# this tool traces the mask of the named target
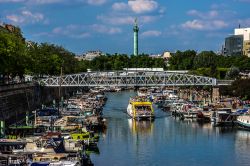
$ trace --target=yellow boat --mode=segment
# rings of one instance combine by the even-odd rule
[[[146,119],[152,119],[156,116],[154,116],[154,111],[152,102],[151,102],[145,97],[134,97],[136,98],[131,98],[128,105],[127,110],[128,115],[134,119],[139,119],[137,120]]]

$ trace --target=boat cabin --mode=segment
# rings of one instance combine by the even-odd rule
[[[213,124],[217,126],[232,125],[235,120],[236,122],[237,117],[234,113],[233,115],[231,108],[217,108],[211,115],[211,121],[215,123]]]

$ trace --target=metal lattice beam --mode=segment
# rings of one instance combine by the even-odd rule
[[[144,71],[143,72],[139,71],[117,71],[113,72],[88,72],[79,74],[65,75],[61,77],[51,77],[40,80],[40,84],[45,86],[56,87],[60,86],[65,87],[73,87],[80,86],[85,87],[118,86],[122,87],[135,86],[191,86],[195,85],[198,86],[202,86],[206,85],[213,86],[217,85],[217,80],[214,78],[199,76],[191,75],[183,73],[175,73],[166,71],[162,72]]]

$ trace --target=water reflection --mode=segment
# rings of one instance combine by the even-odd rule
[[[128,123],[129,127],[132,132],[132,134],[136,134],[138,133],[142,134],[146,135],[144,134],[150,134],[148,135],[152,134],[154,126],[153,123],[154,122],[149,120],[141,121],[137,121],[133,119],[128,119]]]
[[[250,159],[250,131],[240,130],[236,132],[235,143],[235,153],[237,157],[237,161],[238,165],[249,165],[245,163],[249,163]]]
[[[190,165],[196,166],[200,165],[205,166],[218,166],[225,165],[229,166],[240,165],[249,165],[250,159],[250,132],[237,130],[233,128],[222,128],[214,127],[209,123],[199,123],[194,120],[181,120],[170,116],[166,113],[160,110],[155,109],[156,117],[155,121],[135,121],[131,119],[124,113],[126,110],[130,96],[134,95],[134,92],[123,92],[121,93],[110,93],[108,97],[109,99],[104,109],[104,115],[107,119],[108,125],[106,136],[100,138],[98,145],[100,151],[99,155],[94,154],[90,155],[93,162],[96,166],[108,165],[109,166],[145,165],[143,166],[177,165],[181,166]]]

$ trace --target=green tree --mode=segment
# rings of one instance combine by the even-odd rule
[[[178,51],[169,59],[170,69],[175,70],[188,70],[193,69],[193,62],[196,55],[196,52],[193,50],[188,50],[183,52],[179,51]]]
[[[25,71],[25,69],[27,61],[26,47],[22,37],[16,35],[16,34],[0,30],[0,35],[0,73],[3,75],[8,77],[8,79],[10,75],[12,78],[18,75],[22,78]]]
[[[211,66],[216,67],[216,54],[214,52],[210,51],[204,51],[200,53],[194,58],[194,67],[195,69],[199,68],[203,68],[206,67],[210,68]]]
[[[33,64],[29,66],[27,70],[33,72],[33,74],[38,76],[47,75],[59,75],[61,67],[63,67],[63,72],[64,74],[68,74],[72,73],[79,72],[81,68],[78,61],[75,58],[75,54],[72,53],[60,46],[54,45],[55,44],[43,43],[39,44],[35,43],[32,43],[29,47],[28,49],[30,58],[32,63]]]
[[[239,75],[240,71],[239,68],[235,67],[231,67],[226,74],[226,79],[236,79]]]

